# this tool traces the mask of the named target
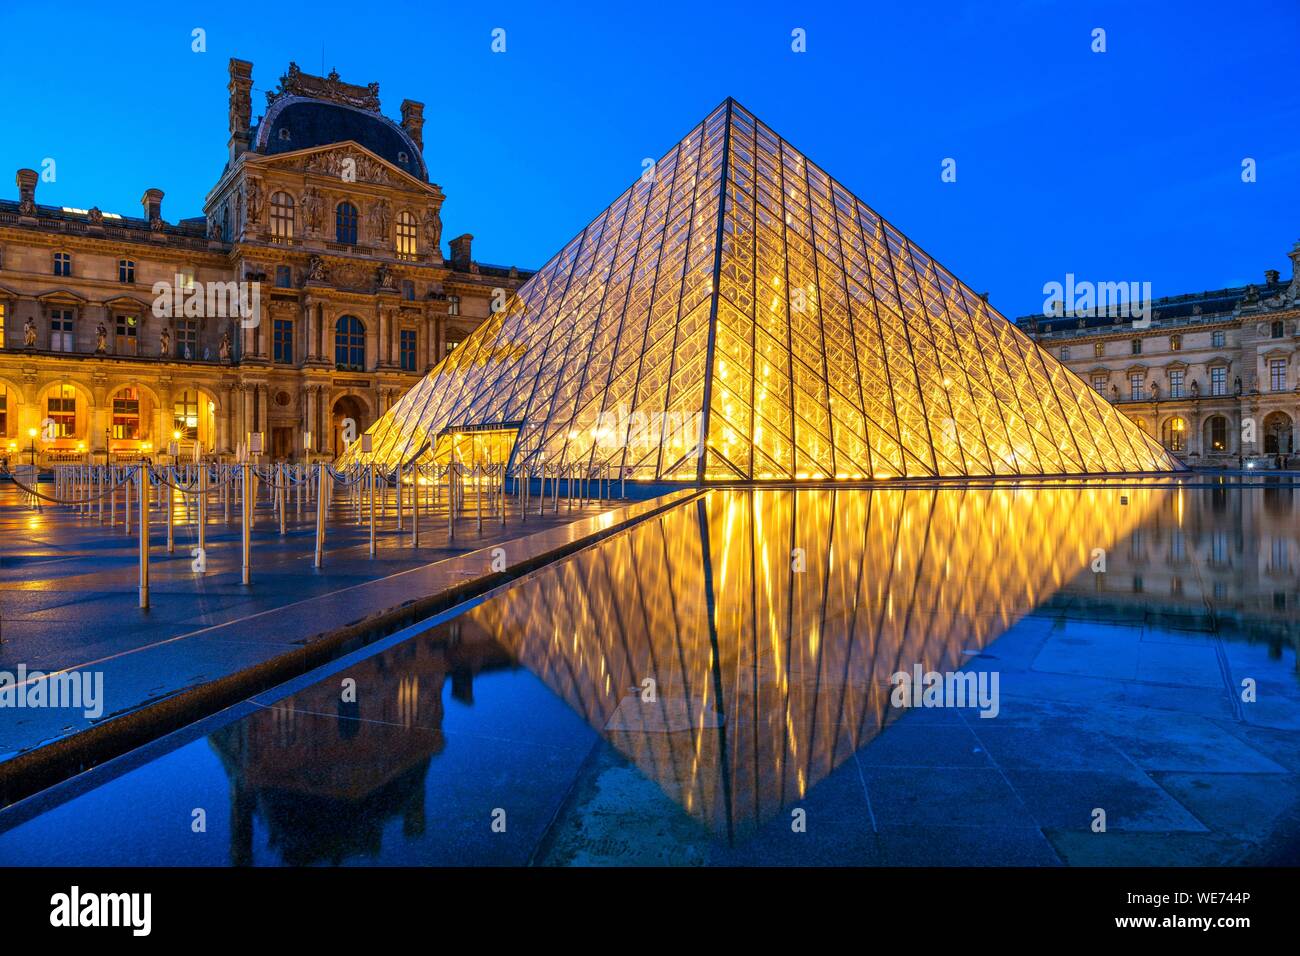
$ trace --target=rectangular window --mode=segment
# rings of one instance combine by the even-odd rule
[[[416,371],[417,339],[417,334],[415,330],[400,330],[399,348],[400,366],[403,371]]]
[[[47,415],[52,424],[50,431],[55,438],[71,437],[75,434],[76,412],[76,403],[75,392],[71,386],[64,385],[55,387],[47,400]]]
[[[50,349],[54,351],[70,352],[74,350],[74,312],[70,309],[53,309],[50,314]]]
[[[198,342],[198,320],[176,320],[176,333],[175,354],[178,359],[193,360],[197,354]]]
[[[124,315],[118,314],[115,319],[115,354],[134,355],[138,354],[138,317],[134,315]]]
[[[7,404],[7,387],[0,383],[0,437],[5,437],[8,433]]]
[[[1182,370],[1171,370],[1169,374],[1170,390],[1170,398],[1182,398],[1184,394],[1184,386],[1185,372]]]
[[[173,420],[173,430],[180,432],[183,440],[195,440],[199,437],[198,392],[186,390],[181,393],[174,403]]]
[[[1130,400],[1137,401],[1144,399],[1144,379],[1142,373],[1133,373],[1129,375],[1130,387]]]
[[[1069,347],[1063,347],[1060,351],[1060,357],[1061,361],[1065,362],[1070,360],[1070,351]]]
[[[55,276],[67,277],[71,275],[71,255],[63,252],[54,253],[53,262]]]
[[[1211,396],[1222,396],[1226,395],[1226,367],[1218,366],[1210,369]]]
[[[126,284],[135,283],[135,262],[128,259],[119,260],[119,282]]]
[[[448,315],[456,316],[460,314],[460,297],[455,295],[448,296]]]
[[[1212,347],[1219,348],[1224,347],[1226,342],[1226,333],[1222,330],[1217,330],[1212,332]]]
[[[1286,390],[1287,369],[1287,359],[1273,359],[1269,361],[1270,384],[1270,390],[1277,392]]]
[[[455,350],[460,343],[460,340],[454,340],[448,339],[445,344],[446,354],[449,354]]]
[[[1142,354],[1142,339],[1133,339],[1131,342],[1131,354],[1138,355]]]
[[[137,389],[128,388],[113,399],[112,417],[112,438],[118,439],[136,440],[140,438],[140,405]]]
[[[1094,344],[1094,356],[1097,358],[1103,358],[1105,353],[1105,348],[1104,344],[1099,342]]]
[[[294,364],[293,339],[293,320],[275,319],[273,330],[273,362],[290,365]]]
[[[276,265],[276,273],[275,284],[277,288],[290,288],[292,285],[292,271],[291,266],[285,265]]]
[[[401,281],[401,291],[403,299],[410,301],[415,300],[415,286],[412,280],[405,279]]]
[[[1097,393],[1104,394],[1107,382],[1106,376],[1102,375],[1094,375],[1092,378],[1092,386]]]

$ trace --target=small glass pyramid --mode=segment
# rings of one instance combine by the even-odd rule
[[[429,461],[467,432],[505,433],[511,473],[537,474],[541,466],[605,467],[632,480],[701,481],[1065,475],[1170,471],[1181,467],[1163,448],[908,239],[730,98],[710,114],[371,427],[373,453],[355,443],[340,463]]]

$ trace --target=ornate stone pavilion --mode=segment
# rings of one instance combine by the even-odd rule
[[[1300,244],[1289,252],[1293,270],[1289,283],[1274,269],[1265,270],[1263,283],[1155,299],[1146,323],[1100,309],[1059,316],[1030,315],[1015,320],[1020,327],[1174,456],[1193,465],[1235,468],[1244,460],[1254,467],[1269,468],[1296,462],[1300,393],[1297,359],[1300,355]]]
[[[272,458],[334,457],[341,449],[345,430],[363,431],[458,344],[532,273],[474,262],[470,234],[451,239],[444,257],[441,218],[444,191],[430,180],[423,151],[423,103],[404,99],[398,123],[381,113],[378,83],[361,86],[307,74],[292,63],[257,120],[252,116],[252,63],[229,61],[229,157],[199,216],[168,221],[160,188],[144,190],[140,217],[38,203],[39,172],[25,168],[17,172],[18,201],[0,200],[0,457],[16,461],[125,461],[162,455],[178,434],[181,454],[230,455],[255,432]]]

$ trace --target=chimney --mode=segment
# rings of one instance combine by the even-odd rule
[[[35,191],[39,177],[37,171],[30,169],[18,169],[16,176],[16,183],[19,188],[19,198],[20,202],[19,215],[35,217],[37,211],[34,199]]]
[[[1271,285],[1278,283],[1280,278],[1280,272],[1277,270],[1266,270],[1265,273],[1266,284]]]
[[[459,271],[469,271],[472,260],[471,255],[471,246],[473,238],[472,234],[465,234],[450,240],[451,257],[453,268]]]
[[[230,58],[229,63],[229,82],[228,86],[229,100],[229,158],[232,163],[241,154],[250,148],[252,69],[252,62]]]
[[[146,190],[141,199],[145,219],[152,224],[156,220],[161,221],[161,206],[164,195],[162,190],[155,188],[151,188]]]
[[[423,152],[423,144],[422,133],[424,122],[423,110],[425,104],[407,99],[403,101],[400,108],[402,120],[401,125],[411,138],[419,150]]]

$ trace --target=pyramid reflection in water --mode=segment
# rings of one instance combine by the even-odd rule
[[[690,481],[1070,474],[1165,471],[1179,467],[1154,441],[889,224],[732,100],[726,101],[587,227],[372,427],[374,453],[362,456],[358,443],[343,461],[405,462],[437,454],[439,437],[461,429],[502,429],[517,436],[511,461],[534,475],[540,465],[609,466],[630,478]]]
[[[527,578],[457,619],[459,628],[481,630],[540,678],[690,815],[721,837],[740,839],[804,794],[906,711],[890,706],[890,675],[921,665],[925,671],[956,671],[1018,620],[1089,569],[1096,548],[1110,549],[1159,509],[1167,489],[1137,488],[717,490]],[[655,702],[639,697],[646,678],[655,681]]]

